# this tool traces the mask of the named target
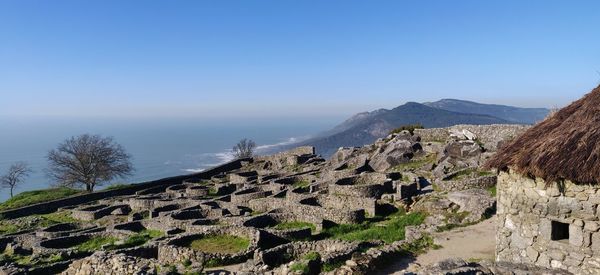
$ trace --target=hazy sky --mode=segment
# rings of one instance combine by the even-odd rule
[[[560,106],[580,97],[600,82],[600,1],[363,1],[341,0],[289,1],[285,0],[143,1],[58,1],[2,0],[0,4],[0,115],[155,116],[288,116],[343,115],[382,107],[391,108],[408,101],[429,101],[444,98],[455,98],[523,106]]]

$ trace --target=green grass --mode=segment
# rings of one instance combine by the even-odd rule
[[[42,266],[59,262],[66,260],[59,254],[54,254],[46,256],[40,257],[35,257],[35,258],[30,255],[24,255],[4,253],[0,255],[0,265],[4,263],[16,263],[22,266],[28,266],[33,267]]]
[[[227,262],[225,262],[219,259],[210,259],[204,262],[204,267],[207,268],[211,268],[223,266],[227,265]]]
[[[302,181],[295,182],[293,185],[294,188],[299,188],[297,187],[303,188],[307,188],[310,184],[311,183],[305,180],[300,180]]]
[[[16,225],[7,221],[4,221],[0,222],[0,235],[3,235],[15,233],[21,230],[20,229],[17,225]]]
[[[306,262],[302,261],[303,262],[296,262],[290,266],[290,271],[302,274],[309,274],[310,271],[309,268],[308,264]]]
[[[368,220],[360,224],[342,224],[323,230],[322,234],[326,237],[351,241],[360,241],[381,240],[386,243],[390,243],[405,239],[405,226],[418,225],[424,221],[426,214],[417,212],[406,214],[403,212],[399,212],[385,218],[383,221],[375,222]]]
[[[491,176],[495,175],[495,174],[489,171],[481,171],[474,169],[465,169],[443,180],[458,180],[467,178],[472,177],[482,177]]]
[[[300,221],[294,221],[292,222],[286,222],[280,223],[273,227],[273,229],[280,230],[300,229],[305,228],[310,228],[312,233],[316,231],[316,227],[314,224],[306,222]]]
[[[303,259],[309,261],[313,261],[321,259],[321,255],[317,252],[316,252],[313,251],[306,254],[302,257]]]
[[[401,246],[402,251],[403,251],[410,254],[415,256],[426,252],[427,250],[432,249],[439,249],[442,247],[440,246],[435,244],[433,239],[430,235],[426,235],[413,242],[405,244]]]
[[[127,184],[120,183],[116,184],[113,184],[109,186],[102,190],[106,191],[111,190],[116,190],[126,188],[132,186],[132,184]]]
[[[324,263],[321,268],[321,271],[324,272],[330,272],[335,270],[339,268],[344,265],[345,262],[343,261],[335,261],[337,262],[329,263]]]
[[[34,204],[63,198],[78,194],[84,191],[63,187],[55,188],[41,190],[29,191],[23,192],[4,202],[0,204],[0,210],[4,210],[18,208]]]
[[[80,251],[90,252],[94,251],[99,250],[105,245],[114,245],[114,243],[118,241],[118,238],[114,237],[97,236],[90,239],[76,246],[75,248]]]
[[[496,197],[497,193],[497,190],[495,185],[489,188],[488,189],[488,190],[490,193],[492,197]]]
[[[290,271],[296,272],[300,272],[302,274],[308,274],[310,273],[310,269],[308,265],[308,262],[313,261],[320,261],[321,257],[321,255],[317,252],[312,251],[308,253],[303,256],[301,260],[295,263],[290,266]]]
[[[206,196],[213,197],[218,196],[218,190],[216,188],[212,187],[211,186],[208,190],[208,195]]]
[[[415,170],[420,168],[428,164],[434,164],[437,157],[437,155],[435,154],[430,154],[426,156],[419,158],[415,158],[406,163],[402,163],[389,169],[390,172],[399,172]]]
[[[231,235],[215,235],[211,236],[205,236],[199,239],[194,240],[188,245],[192,249],[208,253],[235,254],[245,250],[249,247],[250,243],[249,239],[244,238]]]
[[[25,230],[37,229],[50,226],[55,224],[64,223],[75,223],[80,221],[71,217],[71,213],[67,211],[54,212],[54,213],[39,215],[34,215],[18,218],[18,221],[12,220],[0,220],[0,235],[10,234]]]
[[[66,223],[72,223],[81,222],[78,220],[73,218],[70,211],[59,211],[54,213],[39,215],[35,215],[37,216],[45,220],[46,220],[47,223],[52,223],[47,225],[48,226],[53,225],[51,224]]]
[[[16,254],[8,253],[4,253],[0,254],[0,265],[5,263],[9,264],[10,263],[15,263],[19,265],[25,266],[29,266],[32,265],[32,258],[29,254],[28,256]]]
[[[142,245],[146,243],[150,240],[164,236],[164,232],[157,230],[150,230],[146,229],[129,237],[125,240],[123,244],[117,244],[109,246],[107,249],[111,250],[136,247]]]
[[[444,219],[446,224],[437,228],[438,233],[439,232],[448,231],[457,228],[464,227],[476,224],[477,222],[462,223],[463,221],[470,213],[466,211],[462,211],[464,212],[456,212],[448,213],[444,214],[445,218]],[[457,221],[460,223],[454,223],[450,221]]]
[[[495,173],[488,171],[478,171],[477,174],[480,177],[488,176],[492,176],[496,175]]]

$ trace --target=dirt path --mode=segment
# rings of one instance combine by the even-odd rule
[[[450,258],[461,258],[467,260],[472,259],[486,259],[493,260],[495,249],[495,227],[496,217],[494,217],[475,225],[462,228],[458,228],[451,231],[443,232],[434,235],[435,243],[443,247],[437,250],[431,250],[424,254],[420,255],[415,259],[409,259],[397,263],[377,273],[381,274],[404,274],[400,271],[407,270],[413,272],[418,271],[419,267],[425,266]]]

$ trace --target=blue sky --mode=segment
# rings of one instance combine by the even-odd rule
[[[429,101],[444,98],[454,98],[522,106],[560,106],[578,98],[600,83],[600,32],[599,1],[364,1],[342,0],[289,1],[285,0],[195,1],[46,1],[0,0],[0,115],[111,116],[193,116],[203,117],[230,116],[324,116],[345,115],[381,107],[390,108],[408,101]]]

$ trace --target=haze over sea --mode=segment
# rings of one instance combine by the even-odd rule
[[[22,185],[15,189],[15,193],[31,190],[46,188],[52,183],[46,176],[44,170],[47,166],[46,158],[47,152],[68,137],[85,133],[97,134],[114,137],[117,142],[124,146],[133,159],[133,163],[136,169],[131,177],[124,180],[118,180],[113,183],[131,183],[196,172],[231,160],[230,148],[242,138],[250,138],[258,144],[257,154],[272,152],[273,145],[294,142],[328,129],[340,122],[342,118],[296,119],[230,119],[206,120],[191,118],[129,118],[125,119],[109,118],[16,118],[0,117],[0,174],[4,173],[10,164],[16,161],[26,161],[34,171]],[[9,199],[9,193],[6,188],[0,191],[0,202]]]

